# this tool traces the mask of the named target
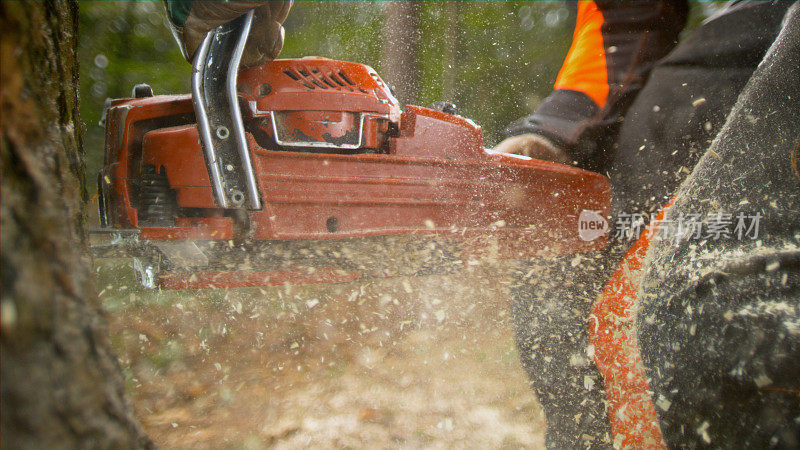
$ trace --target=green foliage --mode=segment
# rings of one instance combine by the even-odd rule
[[[383,6],[381,2],[345,1],[296,1],[285,24],[286,36],[281,58],[297,58],[305,56],[321,56],[335,59],[359,62],[378,69],[381,53],[381,29],[383,17]]]
[[[424,2],[420,24],[421,35],[419,56],[422,70],[420,99],[419,103],[423,105],[439,100],[450,100],[457,104],[461,115],[471,118],[483,128],[487,145],[493,145],[503,138],[502,130],[512,121],[531,112],[552,89],[553,82],[571,42],[573,14],[563,1],[520,2],[516,1],[479,1],[475,2],[457,2],[455,12],[443,2]],[[453,71],[454,83],[452,94],[443,92],[445,71]],[[447,43],[445,28],[448,20],[455,21],[455,40]],[[444,62],[443,56],[451,44],[454,48],[454,61]]]
[[[79,6],[80,22],[79,51],[80,64],[81,114],[87,128],[85,143],[89,178],[93,177],[102,162],[103,142],[103,129],[98,125],[106,98],[129,97],[133,86],[138,83],[146,83],[152,86],[156,94],[188,92],[190,67],[183,59],[167,25],[162,3],[153,1],[81,1]]]
[[[690,7],[689,16],[687,20],[687,23],[681,35],[682,38],[684,38],[707,18],[718,12],[728,3],[727,0],[704,0],[700,1],[693,1],[689,3]]]

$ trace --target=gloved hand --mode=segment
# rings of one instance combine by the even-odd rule
[[[532,158],[564,164],[571,165],[572,161],[567,152],[555,145],[548,139],[540,135],[534,134],[523,134],[510,137],[504,140],[494,147],[495,152],[515,154],[527,156]]]
[[[255,10],[253,22],[241,63],[244,67],[262,64],[277,57],[283,47],[284,33],[283,24],[292,5],[293,0],[270,0],[230,1],[208,0],[165,0],[168,14],[174,34],[180,45],[184,57],[191,62],[197,49],[209,31],[246,13],[251,9]]]

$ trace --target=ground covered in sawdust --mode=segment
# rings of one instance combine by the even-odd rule
[[[506,288],[494,270],[476,270],[470,275],[433,276],[325,285],[225,290],[154,292],[137,288],[126,260],[98,265],[99,289],[110,318],[112,342],[119,355],[138,416],[157,445],[171,448],[543,448],[544,418],[528,386],[513,343]]]

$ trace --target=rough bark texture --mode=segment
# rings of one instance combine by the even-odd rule
[[[83,211],[86,195],[81,123],[78,114],[76,43],[78,26],[77,2],[0,1],[0,48],[2,108],[0,155],[0,220],[2,252],[2,291],[0,317],[0,366],[2,398],[1,443],[4,448],[125,448],[153,446],[139,427],[126,400],[120,368],[109,346],[106,325],[95,290],[87,248]]]
[[[395,95],[402,104],[416,104],[418,91],[418,68],[417,46],[419,38],[418,19],[420,6],[417,1],[391,1],[386,3],[386,17],[383,32],[383,60],[382,77],[394,87]]]

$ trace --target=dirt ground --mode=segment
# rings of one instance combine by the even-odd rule
[[[468,274],[318,285],[224,290],[152,292],[137,288],[130,271],[130,261],[119,260],[98,265],[99,286],[111,323],[112,342],[119,355],[138,416],[159,447],[172,448],[543,448],[545,422],[533,393],[529,389],[514,346],[505,284],[494,271],[477,269]]]

